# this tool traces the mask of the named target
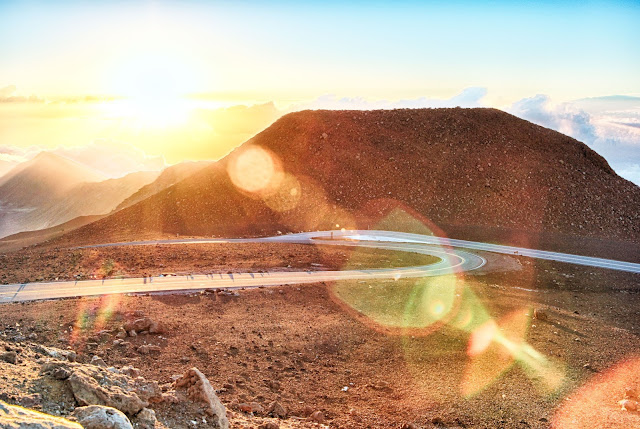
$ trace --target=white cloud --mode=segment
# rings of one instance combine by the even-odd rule
[[[471,87],[463,90],[460,94],[448,99],[439,99],[423,97],[418,98],[393,101],[383,100],[370,100],[360,97],[347,97],[339,98],[334,95],[324,95],[310,102],[291,105],[287,110],[292,111],[311,109],[344,110],[362,110],[385,109],[408,108],[428,108],[451,107],[478,107],[482,106],[482,100],[487,93],[487,89],[482,87]]]
[[[513,104],[507,111],[517,116],[535,123],[558,131],[575,138],[588,145],[606,159],[614,170],[620,175],[635,183],[640,185],[640,173],[638,169],[640,162],[640,98],[615,96],[586,99],[554,105],[546,94],[537,96],[523,99]]]

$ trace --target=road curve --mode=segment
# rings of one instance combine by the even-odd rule
[[[324,231],[282,235],[273,237],[242,239],[205,239],[165,240],[103,244],[85,247],[101,247],[131,245],[268,242],[277,242],[355,246],[377,248],[427,254],[438,257],[439,261],[433,264],[413,267],[334,271],[273,271],[262,273],[211,274],[173,277],[135,278],[19,284],[0,285],[0,303],[120,293],[144,293],[215,288],[237,289],[342,280],[362,280],[411,278],[443,275],[477,269],[485,264],[486,260],[480,256],[460,249],[462,248],[529,257],[631,272],[640,274],[640,264],[508,246],[389,231],[351,230],[347,231]]]
[[[272,271],[260,273],[208,274],[144,278],[130,278],[97,280],[47,282],[0,285],[0,303],[124,293],[143,293],[222,288],[229,289],[249,288],[343,280],[362,280],[412,278],[443,275],[476,269],[483,266],[487,261],[482,257],[462,250],[418,243],[403,243],[396,241],[381,241],[361,242],[348,238],[340,239],[336,237],[331,239],[331,231],[314,233],[314,237],[298,237],[291,235],[254,239],[168,240],[106,244],[86,247],[98,247],[131,245],[218,243],[276,242],[354,246],[411,252],[436,256],[440,261],[428,265],[409,267],[335,271]]]

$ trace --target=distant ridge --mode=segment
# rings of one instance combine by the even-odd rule
[[[368,227],[385,218],[392,207],[404,208],[435,224],[468,225],[551,232],[640,242],[640,188],[615,174],[604,159],[585,145],[560,133],[536,125],[496,109],[455,109],[412,109],[369,111],[305,111],[288,114],[217,163],[151,197],[101,220],[81,228],[64,237],[68,242],[100,242],[166,235],[207,235],[232,236],[345,227]],[[271,195],[239,189],[227,173],[242,155],[256,148],[272,155],[275,167],[285,173]]]
[[[104,180],[104,177],[85,166],[61,156],[47,152],[42,152],[31,160],[18,165],[0,179],[0,237],[17,233],[51,227],[80,216],[108,214],[125,198],[156,178],[159,172],[135,172],[121,178]]]

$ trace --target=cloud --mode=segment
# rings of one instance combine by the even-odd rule
[[[29,102],[42,103],[46,101],[45,99],[35,95],[26,96],[20,95],[16,95],[17,87],[14,85],[10,85],[0,89],[0,103],[21,102]]]
[[[393,101],[383,100],[379,100],[375,101],[360,97],[349,97],[339,98],[334,95],[324,95],[310,102],[291,105],[287,110],[292,111],[311,109],[344,110],[362,110],[385,109],[410,108],[432,108],[455,107],[481,107],[483,98],[487,95],[487,89],[483,87],[470,87],[465,89],[460,93],[449,99],[440,99],[423,97]]]
[[[536,95],[535,97],[527,98],[515,102],[507,111],[519,117],[566,134],[588,145],[606,159],[614,170],[623,177],[640,185],[640,172],[637,168],[640,164],[640,98],[619,96],[604,97],[578,100],[557,105],[553,105],[550,98],[545,95]]]
[[[147,156],[144,151],[128,143],[107,139],[98,139],[87,145],[68,148],[64,147],[60,147],[51,151],[52,152],[61,155],[88,166],[109,177],[120,177],[126,174],[136,171],[147,171],[160,170],[166,166],[164,158],[160,156]]]

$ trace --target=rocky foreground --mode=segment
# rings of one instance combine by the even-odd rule
[[[129,365],[120,367],[109,366],[97,355],[79,354],[72,350],[46,346],[30,341],[38,338],[34,332],[25,337],[18,323],[16,327],[4,330],[0,337],[0,428],[59,429],[117,429],[186,428],[197,427],[225,429],[231,427],[248,427],[266,429],[321,426],[325,418],[320,410],[307,417],[280,421],[288,416],[285,407],[277,402],[270,403],[267,409],[258,403],[234,403],[230,405],[238,412],[228,411],[216,394],[216,390],[204,374],[194,367],[172,377],[173,382],[160,385],[157,381],[144,379],[137,368]],[[127,348],[132,344],[125,339],[139,335],[160,336],[164,330],[162,325],[136,312],[128,315],[130,319],[115,331],[101,330],[96,336],[113,341],[113,347]],[[175,412],[163,421],[159,421],[153,408],[160,405],[172,407]],[[158,346],[142,345],[134,349],[139,354],[152,355],[160,350]]]

